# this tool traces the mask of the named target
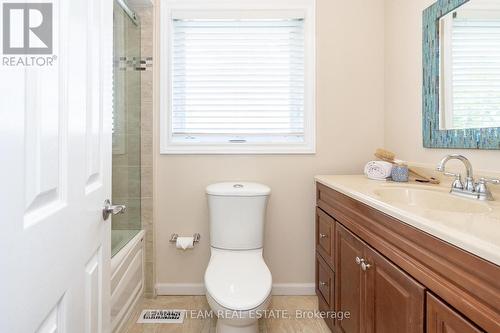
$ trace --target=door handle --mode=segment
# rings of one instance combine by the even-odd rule
[[[122,214],[126,212],[126,206],[124,205],[112,205],[110,200],[106,199],[104,203],[104,206],[102,212],[103,219],[106,221],[109,217],[111,215],[113,215]]]

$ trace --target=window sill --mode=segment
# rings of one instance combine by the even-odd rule
[[[160,154],[169,155],[247,155],[302,155],[315,154],[317,149],[312,145],[307,145],[303,144],[299,145],[248,145],[234,143],[236,144],[224,145],[168,145],[170,146],[160,148]]]

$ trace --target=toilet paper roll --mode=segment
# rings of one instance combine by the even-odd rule
[[[194,246],[194,237],[177,237],[176,243],[176,247],[179,249],[185,250],[189,248],[193,248]]]

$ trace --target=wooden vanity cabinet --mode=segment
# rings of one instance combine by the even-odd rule
[[[500,332],[500,267],[460,249],[330,188],[317,183],[316,236],[316,292],[318,296],[320,311],[350,311],[350,319],[325,321],[334,333],[476,333],[480,332],[495,333]]]

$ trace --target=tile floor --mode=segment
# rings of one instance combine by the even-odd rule
[[[140,300],[128,322],[121,333],[201,333],[215,333],[215,326],[216,320],[208,318],[206,319],[186,318],[183,324],[137,324],[136,322],[142,309],[176,309],[199,310],[210,310],[209,306],[204,296],[161,296],[154,299],[144,299]],[[270,309],[277,310],[286,310],[290,318],[286,319],[268,318],[259,321],[260,332],[269,333],[328,333],[330,331],[322,319],[307,319],[295,318],[296,310],[316,310],[318,307],[316,296],[273,296],[271,302]]]

